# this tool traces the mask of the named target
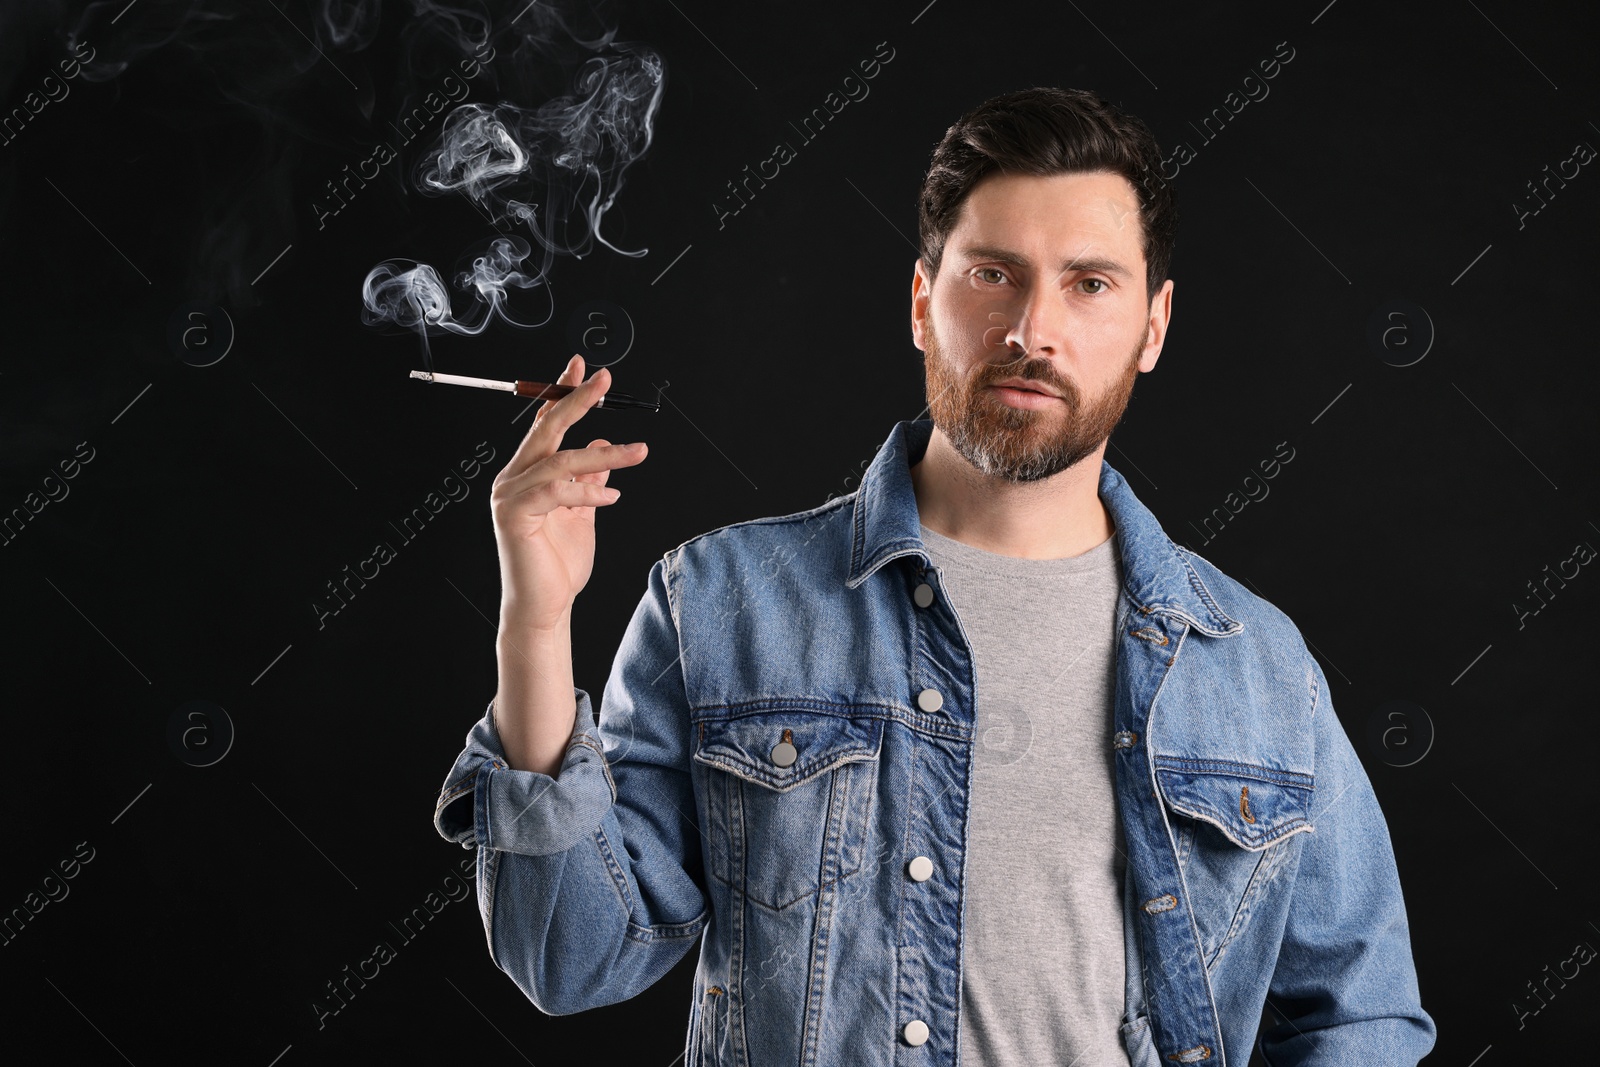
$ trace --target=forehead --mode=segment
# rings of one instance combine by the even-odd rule
[[[1113,172],[1095,171],[1042,176],[993,172],[975,185],[963,202],[946,246],[957,253],[962,244],[1007,245],[1024,252],[1031,249],[1049,253],[1052,261],[1062,249],[1075,253],[1086,243],[1093,243],[1100,251],[1121,253],[1130,262],[1142,262],[1142,232],[1139,224],[1137,195],[1129,180]]]

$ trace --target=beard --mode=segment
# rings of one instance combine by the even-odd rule
[[[1027,359],[977,363],[966,381],[944,355],[929,317],[926,321],[926,386],[932,420],[959,453],[980,473],[1022,483],[1045,479],[1080,462],[1102,446],[1125,413],[1139,370],[1137,365],[1145,343],[1142,338],[1135,346],[1117,379],[1101,395],[1086,399],[1074,381],[1060,377],[1047,359]],[[1037,382],[1061,395],[1062,402],[1038,409],[1018,409],[1007,404],[988,388],[990,383],[1012,377]]]

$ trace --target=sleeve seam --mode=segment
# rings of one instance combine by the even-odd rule
[[[616,804],[617,792],[614,779],[609,768],[609,763],[606,758],[602,747],[583,734],[574,736],[569,745],[569,749],[575,746],[584,746],[596,753],[601,768],[607,781],[612,804]]]
[[[676,567],[679,549],[673,549],[663,555],[663,585],[675,636],[681,649],[681,623],[679,610],[673,588],[676,576]]]
[[[630,927],[637,925],[632,922],[633,906],[632,894],[627,885],[626,876],[616,861],[603,827],[599,827],[592,833],[592,838],[603,862],[611,875],[613,884],[619,895]]]
[[[697,937],[705,928],[708,912],[703,910],[698,916],[684,923],[664,924],[653,926],[643,926],[629,920],[627,926],[627,936],[632,940],[643,942],[683,939]]]
[[[1308,663],[1308,676],[1312,700],[1310,718],[1314,721],[1320,705],[1321,693],[1321,686],[1318,681],[1316,661],[1307,648],[1305,652]]]
[[[475,785],[477,776],[481,768],[481,764],[470,773],[464,775],[453,783],[448,784],[441,793],[437,807],[444,807],[452,801],[467,793],[471,792]]]

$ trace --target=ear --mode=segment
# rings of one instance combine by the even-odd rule
[[[913,342],[918,349],[926,352],[925,339],[925,323],[931,296],[932,279],[923,260],[919,257],[915,262],[912,283],[911,320]]]
[[[1147,340],[1139,361],[1139,367],[1142,373],[1153,370],[1161,352],[1170,320],[1172,297],[1175,286],[1173,279],[1167,278],[1151,303]]]

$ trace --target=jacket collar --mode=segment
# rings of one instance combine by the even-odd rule
[[[1223,613],[1199,575],[1132,490],[1122,475],[1102,459],[1098,493],[1115,525],[1125,590],[1142,612],[1173,616],[1205,634],[1228,637],[1243,630],[1243,623]],[[848,588],[856,588],[888,560],[915,553],[932,565],[920,536],[919,514],[909,468],[923,456],[933,431],[932,419],[898,421],[863,476],[854,504]]]

